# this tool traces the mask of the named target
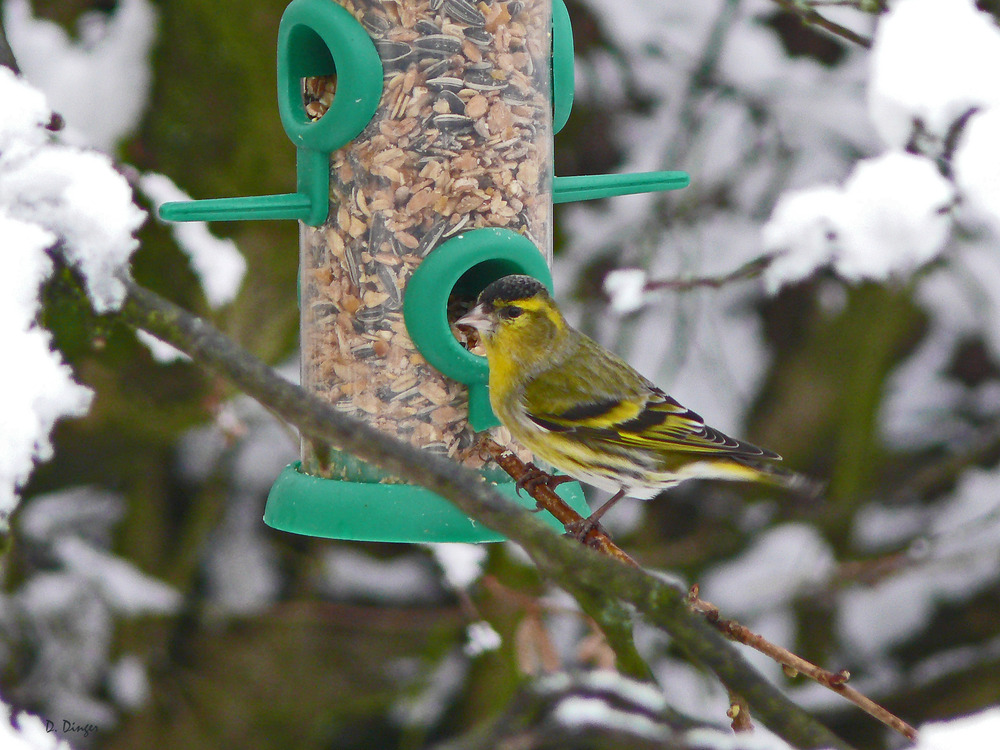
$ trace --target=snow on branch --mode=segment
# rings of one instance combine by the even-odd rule
[[[889,149],[883,156],[860,161],[842,186],[823,185],[787,193],[778,202],[763,232],[764,249],[781,254],[764,275],[770,292],[812,275],[819,268],[830,268],[847,281],[877,280],[906,276],[944,252],[953,221],[970,216],[994,227],[1000,234],[1000,193],[996,179],[1000,158],[996,127],[1000,102],[1000,31],[987,13],[977,10],[972,0],[910,0],[895,4],[880,22],[873,47],[868,95],[869,114],[877,132]],[[951,209],[960,204],[967,213],[956,215]]]
[[[37,325],[42,284],[52,275],[55,266],[47,253],[56,248],[82,276],[95,311],[104,313],[121,307],[126,289],[115,275],[126,267],[138,244],[134,235],[146,216],[132,201],[131,189],[104,154],[56,143],[48,127],[53,117],[43,95],[6,68],[0,69],[0,188],[0,343],[9,364],[0,371],[0,470],[0,531],[4,531],[19,490],[27,481],[35,463],[52,457],[50,433],[58,419],[86,414],[93,394],[75,381],[59,353],[52,350],[49,333]]]
[[[951,219],[947,212],[953,199],[953,189],[929,159],[900,152],[891,152],[880,157],[860,162],[842,187],[823,186],[787,193],[780,199],[763,231],[764,248],[779,255],[765,272],[766,285],[773,293],[783,285],[806,277],[819,267],[831,267],[843,278],[850,281],[873,280],[884,281],[894,276],[910,273],[937,255],[943,248],[949,234]]]

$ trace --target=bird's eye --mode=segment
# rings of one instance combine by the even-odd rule
[[[523,309],[517,306],[510,305],[504,308],[501,313],[502,317],[507,319],[511,319],[516,318],[521,315],[524,311]]]

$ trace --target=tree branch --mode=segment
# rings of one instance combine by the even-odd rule
[[[588,591],[594,597],[631,604],[651,623],[669,632],[675,644],[693,660],[712,671],[728,689],[744,698],[760,721],[795,747],[850,749],[846,744],[771,685],[712,627],[688,611],[685,593],[633,566],[622,565],[555,534],[531,513],[508,501],[482,482],[478,474],[453,462],[411,446],[346,415],[283,378],[203,320],[128,279],[123,279],[129,293],[120,315],[129,324],[152,334],[190,355],[194,361],[223,376],[311,437],[328,441],[396,476],[403,476],[445,497],[467,514],[521,544],[543,573],[560,585]]]
[[[785,10],[798,16],[807,25],[817,26],[830,33],[867,49],[871,49],[872,41],[843,26],[832,21],[823,16],[814,9],[794,0],[773,0]]]
[[[793,677],[802,674],[842,696],[882,723],[914,742],[917,735],[914,728],[858,691],[846,685],[851,674],[845,670],[834,673],[822,668],[771,642],[734,620],[722,618],[716,606],[699,598],[697,584],[689,590],[688,599],[693,611],[705,614],[707,621],[732,640],[751,647],[768,656],[783,666],[787,675]]]
[[[767,254],[751,260],[730,272],[717,276],[697,277],[685,279],[674,279],[652,280],[646,282],[643,291],[669,290],[674,291],[687,291],[698,288],[708,288],[717,289],[734,282],[746,280],[758,277],[772,264],[778,254]]]

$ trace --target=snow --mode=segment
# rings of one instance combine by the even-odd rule
[[[667,707],[667,703],[661,691],[653,685],[628,678],[620,673],[609,669],[599,669],[575,675],[575,679],[584,690],[610,694],[627,703],[635,705],[643,710],[654,713],[663,712]],[[543,680],[542,689],[551,689],[559,684],[553,680],[554,685],[548,685]]]
[[[485,545],[456,543],[426,545],[442,570],[446,581],[453,588],[459,590],[466,589],[480,577],[488,554]]]
[[[72,750],[71,745],[53,733],[47,731],[43,720],[36,716],[25,712],[15,712],[4,702],[0,701],[0,746],[7,750]]]
[[[638,311],[643,305],[645,301],[645,288],[648,278],[647,273],[640,269],[631,268],[616,270],[608,273],[603,282],[604,291],[610,298],[612,311],[622,315]]]
[[[778,291],[781,285],[809,277],[817,269],[832,262],[834,251],[832,243],[835,226],[837,208],[843,199],[843,192],[839,187],[825,185],[786,193],[778,201],[768,222],[763,229],[763,245],[778,255],[765,276],[770,293]]]
[[[355,547],[335,546],[323,551],[321,566],[321,578],[317,582],[320,590],[337,599],[360,599],[398,605],[425,602],[436,598],[440,590],[434,575],[428,568],[424,559],[416,555],[379,559],[359,550]]]
[[[52,263],[44,252],[54,241],[54,236],[43,228],[0,213],[0,234],[4,239],[4,253],[0,258],[3,268],[0,278],[0,318],[9,321],[9,331],[21,331],[32,328],[37,312],[39,290],[42,284],[52,272]]]
[[[281,590],[282,582],[274,549],[269,543],[261,523],[262,497],[259,490],[238,488],[228,496],[223,518],[213,535],[210,551],[203,562],[207,591],[216,610],[225,614],[246,616],[261,613],[276,600]]]
[[[666,727],[644,715],[616,708],[601,698],[572,696],[561,700],[553,712],[553,718],[565,727],[576,730],[591,728],[605,728],[646,738],[653,741],[662,740],[667,736]]]
[[[113,151],[121,139],[133,131],[147,105],[152,78],[148,60],[156,34],[156,12],[149,0],[122,0],[111,14],[94,11],[83,14],[79,22],[79,40],[74,40],[56,23],[34,17],[29,0],[7,0],[3,5],[3,21],[10,45],[26,78],[45,92],[52,106],[67,122],[67,137],[79,145],[89,145],[107,152]]]
[[[467,641],[463,649],[466,656],[474,657],[500,648],[502,644],[502,639],[499,633],[486,621],[478,621],[469,625],[466,630]]]
[[[657,659],[652,665],[657,684],[666,686],[665,695],[670,707],[684,715],[710,722],[718,722],[730,706],[730,701],[726,690],[719,682],[698,668],[671,655]]]
[[[917,743],[912,750],[990,750],[996,746],[997,738],[1000,734],[1000,708],[995,707],[978,713],[942,722],[927,723],[920,728]]]
[[[39,111],[37,94],[6,68],[0,68],[0,100],[26,104],[31,109],[30,117],[3,117],[0,144],[6,146],[0,154],[0,208],[7,217],[37,226],[53,235],[66,259],[83,274],[95,310],[101,314],[118,308],[124,298],[124,287],[114,275],[125,270],[131,254],[138,246],[133,234],[143,223],[146,214],[133,204],[130,188],[105,155],[49,142],[43,123],[49,120]]]
[[[107,684],[109,693],[117,705],[130,710],[137,710],[148,704],[151,692],[149,681],[144,662],[136,655],[125,655],[116,661],[112,666],[107,677]]]
[[[953,199],[953,189],[929,159],[901,152],[890,152],[879,157],[859,162],[842,188],[823,186],[787,193],[779,201],[763,231],[763,242],[766,250],[780,254],[765,273],[768,290],[772,293],[811,274],[816,268],[829,265],[844,279],[855,282],[867,279],[884,281],[911,273],[935,257],[943,248],[949,234],[951,221],[946,212]]]
[[[1000,102],[972,116],[966,126],[953,161],[956,185],[974,213],[991,225],[996,236],[1000,238],[1000,140],[997,136],[1000,131]]]
[[[831,548],[813,527],[800,523],[787,523],[766,531],[759,536],[752,546],[737,558],[712,570],[701,578],[701,591],[703,596],[734,616],[762,614],[789,603],[806,589],[824,580],[833,573],[835,561]]]
[[[32,653],[30,668],[17,687],[24,702],[37,707],[61,729],[63,719],[82,728],[70,731],[71,737],[92,723],[107,731],[117,724],[117,707],[135,708],[144,701],[145,667],[134,657],[124,657],[112,664],[111,655],[118,616],[175,614],[181,602],[181,594],[163,582],[142,573],[133,564],[109,551],[114,528],[125,514],[124,498],[108,491],[85,487],[77,487],[28,499],[19,515],[16,528],[27,558],[36,561],[25,569],[25,578],[11,594],[0,594],[0,614],[19,624],[15,629],[5,622],[2,647]]]
[[[62,240],[62,255],[83,274],[94,309],[100,314],[119,309],[124,300],[125,288],[116,275],[125,270],[132,254],[139,246],[133,235],[145,221],[145,213],[133,203],[131,189],[125,179],[115,171],[109,158],[103,154],[66,147],[53,146],[36,150],[22,159],[2,161],[3,178],[0,182],[0,205],[5,205],[12,215],[46,228]]]
[[[854,516],[853,541],[861,549],[871,551],[883,550],[904,543],[917,536],[926,528],[928,513],[924,508],[908,506],[890,507],[874,503],[860,509]]]
[[[457,652],[451,651],[426,676],[425,683],[417,694],[400,699],[390,709],[390,715],[399,724],[405,727],[430,727],[440,720],[446,710],[465,684],[469,668],[467,659]]]
[[[34,324],[39,314],[39,288],[55,268],[47,253],[54,248],[82,274],[95,311],[102,313],[119,308],[124,298],[124,287],[117,275],[127,272],[129,258],[138,245],[133,235],[146,217],[133,203],[130,188],[105,155],[55,143],[45,127],[52,117],[43,96],[6,68],[0,68],[0,99],[5,105],[0,116],[0,233],[5,251],[0,256],[0,346],[16,367],[5,367],[0,378],[0,412],[6,416],[0,428],[0,525],[5,526],[19,488],[25,484],[35,463],[51,458],[50,433],[56,421],[64,417],[82,416],[90,408],[91,392],[73,380],[71,371],[52,349],[49,334]]]
[[[995,583],[1000,571],[1000,470],[972,469],[964,474],[952,499],[933,507],[933,517],[926,521],[924,534],[911,546],[909,559],[901,570],[871,585],[854,584],[843,588],[837,612],[838,631],[853,658],[878,655],[917,633],[928,623],[940,602],[961,601]],[[863,522],[868,516],[861,514],[855,524]]]
[[[51,336],[34,322],[38,312],[40,286],[52,271],[52,263],[44,251],[55,240],[51,232],[35,224],[7,215],[6,209],[0,202],[0,235],[4,246],[0,258],[0,350],[4,351],[6,361],[17,365],[0,368],[0,413],[5,417],[0,422],[0,534],[6,529],[9,516],[16,504],[17,490],[27,482],[35,463],[50,459],[53,450],[49,437],[56,421],[65,416],[81,416],[87,412],[92,398],[91,391],[75,382],[71,371],[57,352],[51,350]],[[3,159],[0,155],[0,179],[3,174]],[[5,69],[0,68],[0,89]]]
[[[233,300],[240,289],[246,270],[246,261],[232,240],[215,237],[209,230],[206,222],[173,222],[168,225],[178,245],[188,256],[212,307],[219,307]],[[139,178],[139,188],[158,207],[166,202],[191,200],[190,196],[178,188],[169,177],[155,173],[146,173]]]
[[[156,361],[162,364],[168,364],[176,362],[187,362],[191,361],[188,355],[169,344],[142,330],[135,330],[137,340],[145,346]]]
[[[125,502],[121,495],[94,487],[75,487],[56,492],[33,496],[21,509],[18,521],[18,529],[23,538],[33,544],[48,544],[63,536],[76,536],[95,545],[107,547],[111,541],[111,529],[123,518],[125,511]]]
[[[92,585],[103,601],[112,609],[125,615],[152,614],[170,614],[176,611],[181,603],[181,594],[172,587],[143,573],[130,563],[119,557],[99,549],[74,536],[67,536],[57,540],[54,545],[54,552],[67,571],[83,582]]]
[[[47,131],[43,129],[50,122],[52,114],[44,95],[39,91],[30,86],[22,84],[19,80],[9,69],[0,67],[0,88],[5,106],[0,109],[0,154],[5,161],[24,149],[44,143],[47,139]]]
[[[733,734],[729,732],[709,729],[697,729],[688,731],[685,735],[685,740],[693,749],[702,750],[791,750],[791,746],[776,736],[771,734],[757,724],[751,733]]]
[[[977,10],[972,0],[907,0],[895,3],[879,25],[872,50],[869,101],[871,118],[882,139],[891,147],[902,148],[910,141],[916,120],[935,138],[943,139],[954,122],[971,108],[1000,103],[1000,34],[990,15]]]
[[[887,441],[893,446],[908,449],[941,445],[952,451],[974,439],[979,425],[1000,417],[1000,400],[997,396],[995,380],[969,387],[948,376],[957,346],[964,341],[981,338],[994,359],[1000,355],[1000,260],[995,240],[987,236],[963,239],[950,250],[947,264],[924,275],[916,289],[916,299],[927,316],[929,328],[918,348],[892,374],[887,384],[879,421]]]
[[[105,602],[95,595],[92,585],[82,583],[75,575],[60,571],[38,573],[27,580],[10,599],[9,608],[33,634],[32,647],[36,651],[30,672],[21,684],[22,696],[44,708],[46,715],[78,721],[92,721],[109,727],[114,721],[114,711],[109,705],[93,697],[101,685],[106,669],[113,633],[112,614]]]
[[[114,13],[89,12],[80,17],[80,41],[74,41],[55,23],[34,17],[28,0],[13,0],[4,5],[4,19],[10,42],[26,78],[42,88],[68,125],[61,135],[63,142],[91,145],[108,152],[137,128],[149,96],[151,77],[148,59],[156,33],[156,9],[146,0],[129,0],[119,4]],[[65,202],[64,223],[73,233],[65,254],[85,275],[98,312],[116,308],[121,303],[123,288],[113,274],[123,269],[136,245],[114,228],[141,224],[143,214],[131,204],[131,196],[122,179],[110,177],[110,162],[98,153],[60,150],[24,167],[27,185],[16,185],[24,194],[24,199],[50,212],[32,188],[60,194]],[[238,292],[247,266],[232,240],[215,238],[203,222],[171,224],[175,240],[189,257],[213,308],[230,302]],[[146,174],[139,178],[140,189],[157,205],[168,200],[189,199],[164,175]],[[183,357],[164,345],[139,335],[158,361],[168,363]],[[14,112],[49,117],[43,98]],[[63,187],[60,182],[75,174],[81,176]],[[101,217],[88,225],[87,217]]]

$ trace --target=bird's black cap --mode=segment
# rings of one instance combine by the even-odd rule
[[[525,275],[508,275],[497,280],[488,285],[480,294],[478,299],[478,303],[492,306],[497,302],[511,302],[528,299],[540,293],[547,294],[545,286],[535,278]]]

